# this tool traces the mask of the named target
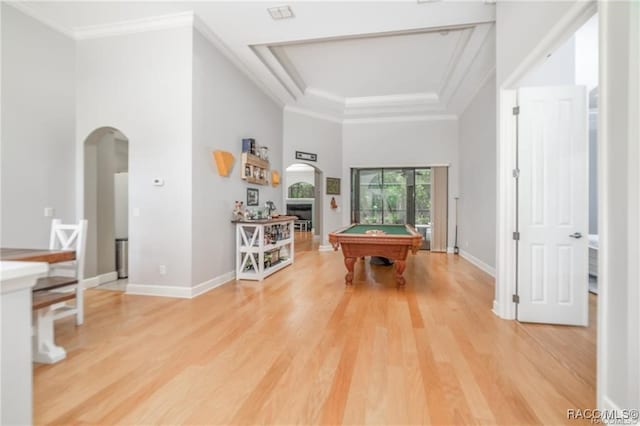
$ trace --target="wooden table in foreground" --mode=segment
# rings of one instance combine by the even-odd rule
[[[52,292],[52,290],[78,284],[78,280],[72,277],[47,276],[36,280],[35,284],[31,289],[30,307],[34,312],[34,327],[35,331],[33,349],[29,357],[29,361],[51,364],[58,362],[66,357],[66,351],[62,347],[55,345],[54,312],[50,307],[55,304],[76,298],[76,293],[66,293]],[[38,262],[49,264],[76,260],[76,252],[71,250],[26,249],[5,248],[0,248],[0,260],[5,261]],[[29,337],[31,340],[31,321],[29,327]]]
[[[396,268],[396,283],[400,287],[406,283],[403,275],[406,265],[406,260],[409,250],[415,255],[422,245],[422,236],[411,225],[367,225],[353,224],[329,234],[329,241],[336,252],[341,246],[347,271],[345,278],[345,285],[353,285],[353,274],[355,261],[358,257],[371,256],[379,256],[388,258],[394,261]]]
[[[71,250],[59,250],[37,249],[0,248],[0,260],[5,261],[24,261],[39,262],[54,263],[71,261],[75,260],[75,251]]]

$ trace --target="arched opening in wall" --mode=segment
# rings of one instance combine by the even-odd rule
[[[112,127],[101,127],[91,132],[84,141],[84,216],[88,221],[87,242],[85,254],[85,277],[88,286],[99,286],[104,289],[125,291],[128,275],[129,195],[129,139],[119,130]]]
[[[296,234],[296,251],[312,250],[316,248],[323,231],[323,209],[322,204],[323,172],[316,167],[305,163],[296,163],[288,166],[285,170],[285,187],[286,191],[285,200],[287,215],[292,215],[300,218],[295,222]]]

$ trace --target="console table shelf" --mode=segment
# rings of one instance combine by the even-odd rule
[[[260,220],[233,221],[236,225],[236,279],[256,280],[261,281],[268,276],[294,263],[294,224],[295,216],[281,216],[277,218]]]

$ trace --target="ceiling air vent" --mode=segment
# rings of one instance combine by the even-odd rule
[[[286,5],[284,6],[273,7],[267,9],[269,13],[274,20],[287,19],[294,18],[295,16],[290,6]]]

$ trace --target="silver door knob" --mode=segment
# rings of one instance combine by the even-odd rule
[[[574,233],[569,235],[569,237],[578,239],[582,238],[582,234],[580,232],[576,232]]]

